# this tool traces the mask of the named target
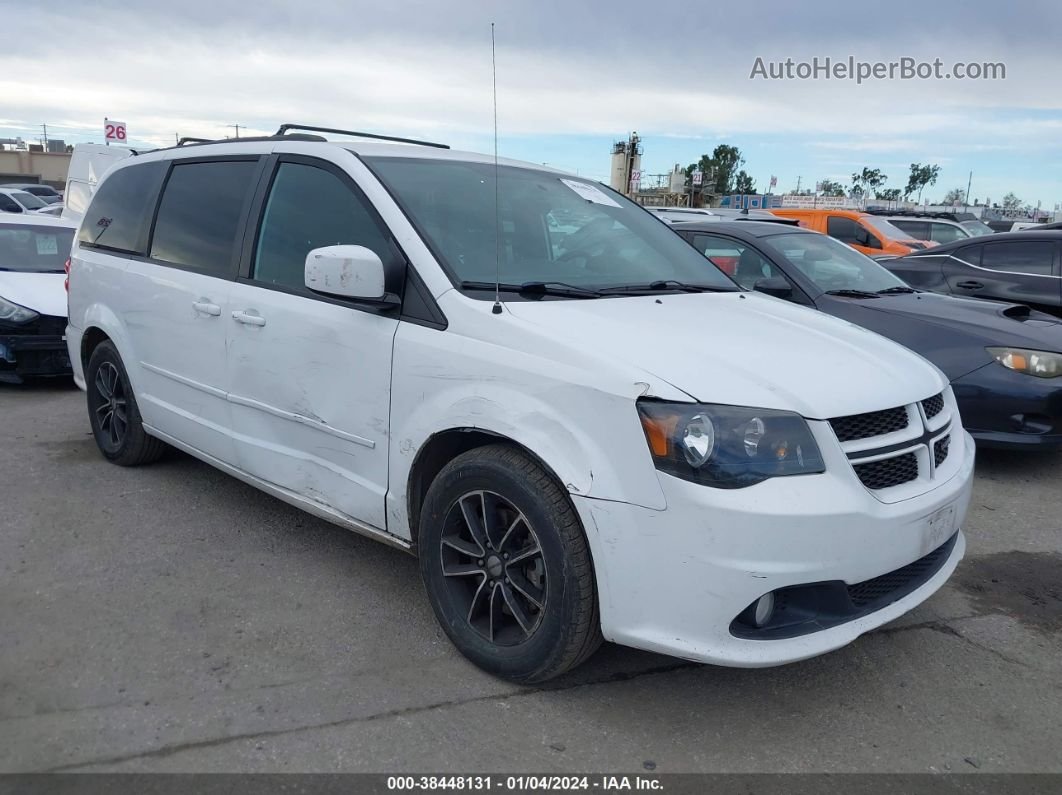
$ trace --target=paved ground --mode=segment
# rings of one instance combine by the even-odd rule
[[[544,688],[520,688],[492,679],[459,658],[432,619],[413,559],[298,512],[188,457],[175,454],[155,466],[135,470],[115,468],[100,459],[89,436],[82,394],[69,387],[0,387],[0,770],[255,771],[640,771],[655,763],[655,771],[1062,771],[1062,459],[982,454],[969,524],[969,556],[947,587],[909,616],[830,656],[779,669],[748,671],[704,667],[609,645],[576,673]]]

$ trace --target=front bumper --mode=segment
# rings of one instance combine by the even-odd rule
[[[922,494],[888,504],[863,487],[845,461],[828,461],[825,474],[772,479],[747,489],[729,491],[707,488],[664,475],[659,476],[668,503],[664,511],[573,496],[591,544],[598,584],[603,635],[613,642],[702,662],[741,667],[764,667],[802,660],[844,646],[866,632],[899,617],[929,597],[946,581],[965,552],[965,538],[959,530],[970,500],[975,448],[968,434],[962,434],[962,456],[946,477]],[[873,611],[783,636],[749,637],[734,632],[733,623],[757,598],[780,589],[827,583],[854,586],[899,571],[950,543],[914,589],[899,589],[895,598],[875,601]]]
[[[1062,448],[1062,378],[1043,379],[1012,371],[994,362],[953,381],[952,386],[965,427],[980,446],[996,448],[1051,450]]]
[[[72,372],[63,329],[66,324],[65,318],[42,316],[26,327],[8,326],[0,327],[0,382],[21,383],[25,378],[36,377],[70,376]]]

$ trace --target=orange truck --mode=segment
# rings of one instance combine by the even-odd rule
[[[798,219],[801,226],[829,235],[867,255],[886,254],[900,256],[935,245],[931,242],[912,239],[909,235],[882,218],[858,210],[838,209],[801,209],[777,208],[769,211],[781,217]]]

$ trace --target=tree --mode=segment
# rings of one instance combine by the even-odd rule
[[[756,193],[755,182],[747,172],[743,169],[738,171],[735,177],[734,188],[734,192],[738,194],[751,194]]]
[[[901,191],[898,187],[885,190],[875,191],[875,198],[877,199],[889,201],[898,201],[901,196]]]
[[[966,189],[962,187],[958,187],[950,190],[946,193],[941,203],[944,205],[953,205],[963,202],[966,194]]]
[[[730,145],[720,144],[715,148],[710,156],[706,154],[702,155],[698,162],[686,167],[687,181],[686,186],[690,185],[692,171],[699,169],[706,175],[703,190],[719,195],[727,195],[736,192],[736,185],[737,169],[745,162],[738,148]],[[710,183],[708,180],[708,174],[712,175]]]
[[[864,167],[861,172],[854,172],[852,175],[852,187],[849,194],[852,198],[859,198],[869,195],[884,185],[887,180],[887,176],[878,169],[871,169]]]
[[[912,163],[910,166],[910,173],[907,185],[904,189],[903,194],[904,198],[908,199],[912,193],[917,192],[917,201],[921,202],[921,195],[924,188],[935,184],[941,168],[937,165]]]
[[[824,179],[820,181],[820,192],[825,196],[844,196],[846,192],[844,186],[839,182],[828,179]]]
[[[1018,212],[1023,208],[1023,202],[1013,192],[1009,192],[1003,197],[1002,206],[1006,213],[1011,214]]]

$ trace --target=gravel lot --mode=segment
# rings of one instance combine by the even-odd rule
[[[0,771],[646,771],[1062,771],[1062,458],[982,452],[968,526],[969,554],[948,586],[913,613],[830,656],[770,670],[722,670],[609,645],[578,671],[545,687],[521,688],[485,676],[457,655],[433,620],[413,558],[310,517],[176,452],[150,468],[122,469],[103,462],[90,437],[82,394],[66,383],[0,389]]]

